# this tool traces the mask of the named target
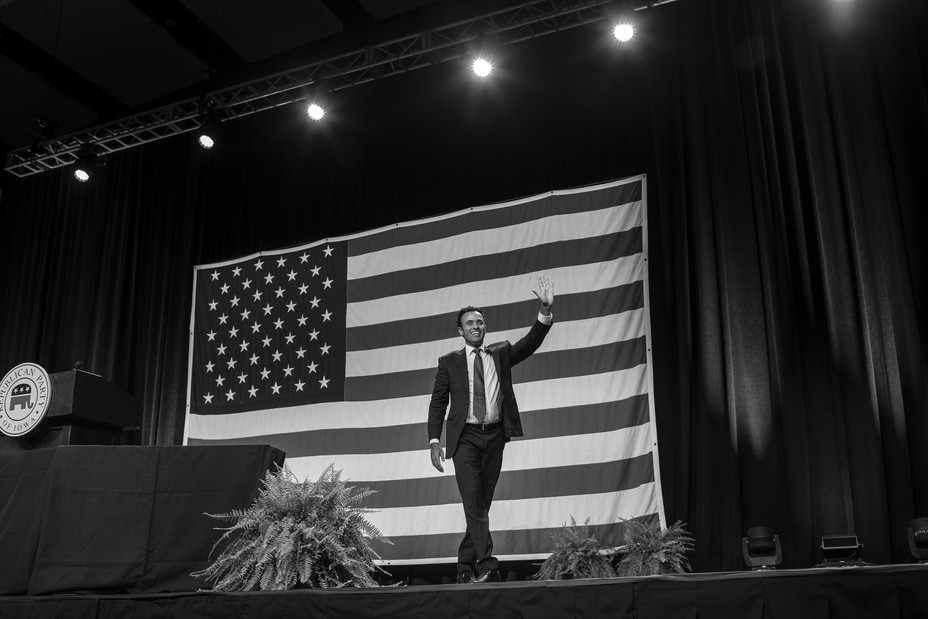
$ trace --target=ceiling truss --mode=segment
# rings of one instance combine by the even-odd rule
[[[5,169],[20,178],[73,164],[77,159],[79,150],[90,148],[99,155],[120,151],[197,129],[204,122],[202,112],[208,109],[225,121],[306,99],[317,88],[335,91],[473,54],[475,46],[484,42],[499,47],[605,19],[612,0],[534,0],[503,10],[358,50],[185,100],[13,151],[8,154]]]

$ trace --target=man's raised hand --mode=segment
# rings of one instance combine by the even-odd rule
[[[554,298],[553,282],[545,275],[540,275],[538,278],[538,290],[532,290],[543,306],[542,311],[543,314],[549,314],[551,306],[553,306]]]

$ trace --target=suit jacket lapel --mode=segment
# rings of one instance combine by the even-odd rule
[[[489,351],[494,362],[497,377],[501,380],[501,366],[500,351],[500,347],[495,346],[493,347],[487,347]]]
[[[455,363],[457,367],[456,368],[459,376],[463,377],[465,387],[467,387],[468,375],[468,371],[466,353],[466,348],[457,351]]]

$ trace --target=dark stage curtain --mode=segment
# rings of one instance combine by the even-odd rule
[[[785,567],[807,567],[822,560],[816,548],[821,534],[855,532],[865,544],[864,558],[875,563],[907,562],[905,528],[911,518],[928,514],[928,383],[926,379],[928,272],[925,251],[928,155],[928,8],[924,0],[684,0],[639,12],[642,22],[637,43],[618,50],[600,23],[506,48],[497,78],[477,89],[454,62],[338,92],[332,120],[323,128],[309,128],[295,106],[236,120],[215,152],[202,154],[181,136],[114,155],[92,183],[80,187],[65,169],[23,179],[4,175],[0,367],[31,360],[57,372],[79,361],[144,402],[144,444],[170,445],[182,442],[193,265],[536,193],[644,173],[648,174],[651,319],[661,473],[668,520],[684,520],[697,540],[693,566],[700,571],[742,569],[740,539],[748,526],[772,525],[783,539]]]

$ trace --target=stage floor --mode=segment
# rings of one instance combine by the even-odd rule
[[[705,619],[716,618],[798,619],[808,617],[855,619],[928,617],[928,565],[898,565],[678,575],[571,581],[529,581],[476,585],[429,585],[382,588],[245,593],[196,592],[135,595],[66,594],[39,596],[0,596],[0,618],[69,617],[107,618],[112,617],[327,617],[419,617],[426,619],[467,617],[616,618],[651,619],[677,617]]]

